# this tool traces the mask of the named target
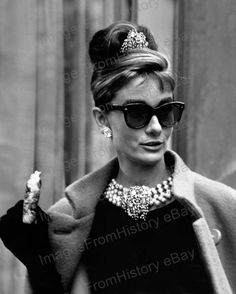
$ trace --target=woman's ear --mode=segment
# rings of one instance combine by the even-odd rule
[[[94,118],[99,128],[104,128],[105,126],[109,127],[109,124],[106,116],[104,112],[105,111],[103,111],[98,107],[93,107],[92,110]]]

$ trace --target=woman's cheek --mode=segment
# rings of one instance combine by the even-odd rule
[[[123,131],[122,135],[120,135],[118,144],[119,144],[120,149],[125,150],[131,150],[129,149],[133,150],[135,144],[133,136],[129,133],[124,133]],[[122,131],[121,129],[120,134]]]

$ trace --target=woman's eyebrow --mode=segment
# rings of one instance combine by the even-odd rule
[[[135,99],[128,99],[121,105],[125,105],[129,103],[142,103],[147,104],[146,101],[147,100]],[[158,104],[159,105],[154,106],[156,107],[165,103],[173,101],[173,98],[171,97],[165,97],[167,98],[163,98]]]
[[[130,103],[146,103],[146,101],[145,100],[137,99],[128,99],[121,105],[124,105]]]
[[[166,103],[174,101],[173,100],[173,98],[171,97],[165,97],[167,98],[163,98],[158,104],[157,106],[156,104],[156,107]]]

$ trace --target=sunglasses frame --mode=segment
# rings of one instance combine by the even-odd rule
[[[165,103],[155,108],[154,108],[147,104],[142,102],[126,103],[128,104],[123,105],[108,103],[110,104],[106,104],[106,110],[107,112],[116,110],[121,111],[124,113],[124,118],[127,125],[129,127],[133,129],[139,129],[145,127],[150,121],[153,115],[157,115],[158,118],[158,111],[162,108],[166,106],[172,105],[177,106],[180,110],[180,115],[178,121],[174,122],[174,124],[170,125],[166,125],[161,122],[160,123],[162,127],[172,127],[176,125],[181,119],[183,111],[185,107],[185,103],[183,102],[177,101],[173,101],[171,102]],[[128,110],[129,106],[133,106],[136,105],[144,105],[150,109],[150,110],[149,114],[145,123],[137,127],[134,127],[129,124],[127,118]]]

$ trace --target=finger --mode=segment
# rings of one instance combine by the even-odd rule
[[[39,207],[41,206],[37,206],[36,212],[36,216],[37,222],[38,225],[48,223],[50,220],[50,216]]]

